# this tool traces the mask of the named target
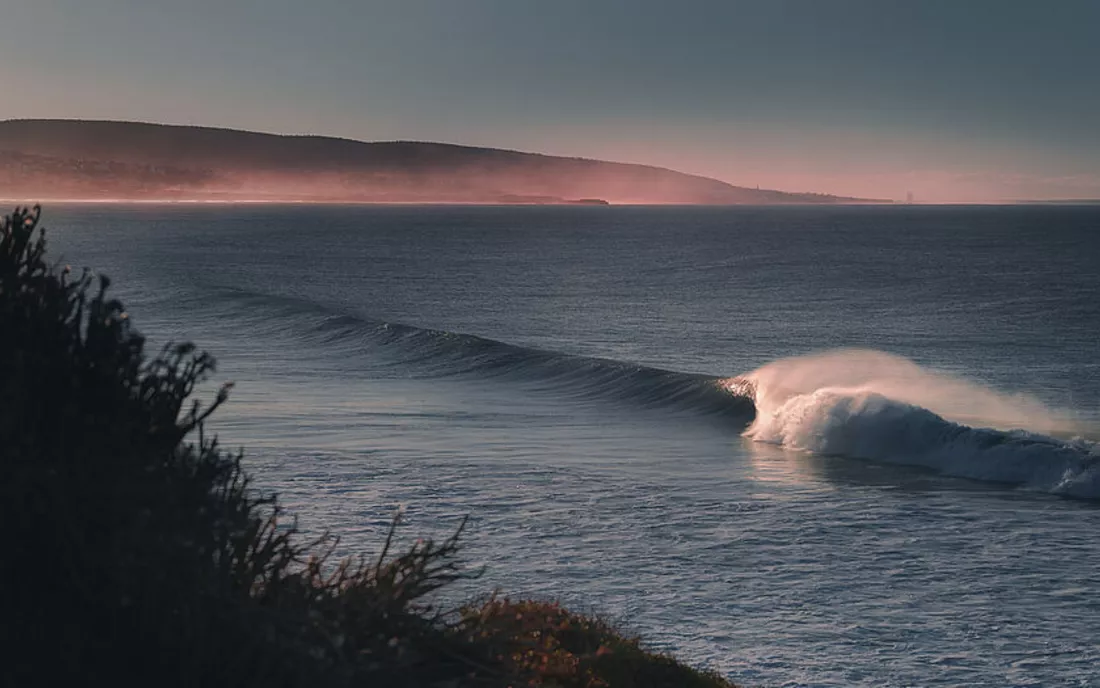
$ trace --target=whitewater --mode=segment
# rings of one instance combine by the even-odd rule
[[[469,515],[464,562],[485,576],[449,592],[448,603],[498,587],[505,596],[549,598],[614,618],[652,645],[750,686],[1100,686],[1100,535],[1100,284],[1093,265],[1100,252],[1100,208],[1086,207],[710,208],[211,206],[97,204],[45,208],[50,254],[62,263],[104,271],[153,349],[168,340],[192,339],[219,359],[207,393],[232,380],[234,391],[209,428],[229,448],[241,447],[258,489],[275,491],[306,530],[339,534],[341,554],[374,553],[398,508],[406,515],[399,537],[443,536]]]
[[[953,476],[1005,483],[1057,494],[1085,498],[1100,498],[1100,444],[1078,434],[1087,430],[1068,413],[1050,410],[1037,400],[1023,395],[1008,396],[954,377],[925,370],[905,358],[876,351],[844,350],[775,361],[749,374],[724,381],[730,391],[751,396],[756,404],[756,417],[745,437],[806,451],[922,466]],[[1072,439],[1058,439],[1051,434],[1069,435]]]

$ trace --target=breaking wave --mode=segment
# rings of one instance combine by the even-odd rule
[[[926,467],[946,475],[1004,483],[1039,491],[1084,498],[1100,498],[1100,444],[1080,437],[1062,438],[1079,429],[1067,414],[1059,414],[1030,397],[1005,395],[952,376],[923,369],[907,359],[875,351],[848,350],[775,361],[747,375],[727,380],[724,385],[733,393],[754,398],[757,417],[744,434],[751,439],[812,452]]]
[[[733,379],[687,373],[602,358],[580,356],[512,344],[481,337],[354,316],[309,301],[233,290],[238,321],[241,306],[270,331],[302,339],[301,344],[337,347],[352,355],[368,347],[399,370],[402,376],[495,378],[509,380],[575,401],[614,400],[632,405],[726,418],[752,439],[798,450],[931,468],[946,475],[1010,484],[1033,490],[1083,498],[1100,499],[1100,445],[1091,429],[1079,427],[1073,418],[1024,395],[1007,395],[947,374],[931,371],[901,357],[877,351],[845,350],[779,360]]]

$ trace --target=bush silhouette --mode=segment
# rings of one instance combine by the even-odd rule
[[[274,497],[256,492],[241,467],[241,456],[225,452],[203,432],[203,422],[228,398],[226,386],[205,407],[192,396],[214,368],[213,358],[189,345],[170,346],[149,357],[122,304],[108,296],[109,281],[47,264],[39,208],[17,210],[0,223],[0,519],[7,537],[0,567],[0,643],[9,659],[0,664],[0,682],[14,686],[145,682],[157,686],[495,686],[518,685],[600,686],[729,685],[645,651],[607,626],[542,603],[488,602],[448,618],[430,603],[432,592],[466,574],[457,564],[460,531],[439,543],[423,539],[405,551],[393,552],[393,529],[377,557],[332,561],[332,539],[307,540],[284,518]]]

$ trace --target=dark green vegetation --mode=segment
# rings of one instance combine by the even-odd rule
[[[144,199],[439,203],[568,203],[603,200],[613,203],[736,204],[782,204],[860,202],[856,199],[805,193],[791,193],[738,187],[716,180],[655,167],[435,143],[409,142],[365,142],[318,136],[284,136],[232,130],[123,122],[60,120],[0,120],[0,190],[9,197],[67,199]]]
[[[459,533],[440,542],[423,540],[402,551],[388,537],[378,556],[334,562],[330,537],[309,542],[282,516],[275,498],[252,490],[237,455],[225,453],[203,431],[203,422],[228,396],[225,388],[206,406],[192,399],[195,388],[214,368],[213,359],[188,345],[169,347],[150,357],[121,304],[108,296],[108,281],[49,266],[37,210],[16,212],[0,224],[0,513],[6,537],[0,567],[0,643],[6,658],[0,665],[1,685],[272,686],[729,686],[726,682],[646,651],[606,623],[570,613],[551,603],[492,601],[445,613],[432,602],[434,591],[467,574],[458,566]]]

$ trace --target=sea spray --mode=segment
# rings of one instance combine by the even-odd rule
[[[745,433],[748,438],[808,451],[929,467],[948,475],[1021,485],[1033,489],[1087,498],[1100,498],[1100,444],[1084,439],[1061,440],[1049,434],[1071,434],[1074,428],[1067,415],[1053,411],[1029,396],[1003,394],[947,374],[926,370],[908,359],[882,352],[863,350],[842,350],[775,361],[747,375],[728,380],[725,387],[735,393],[753,395],[758,416]]]
[[[1043,433],[1072,433],[1074,429],[1068,414],[1056,412],[1034,398],[1023,394],[1005,394],[949,374],[926,369],[903,357],[879,351],[856,349],[843,349],[816,354],[782,359],[768,364],[743,377],[753,384],[758,413],[764,416],[773,413],[792,398],[830,389],[840,394],[871,393],[926,409],[945,418],[970,425],[1003,429],[1022,429]]]

